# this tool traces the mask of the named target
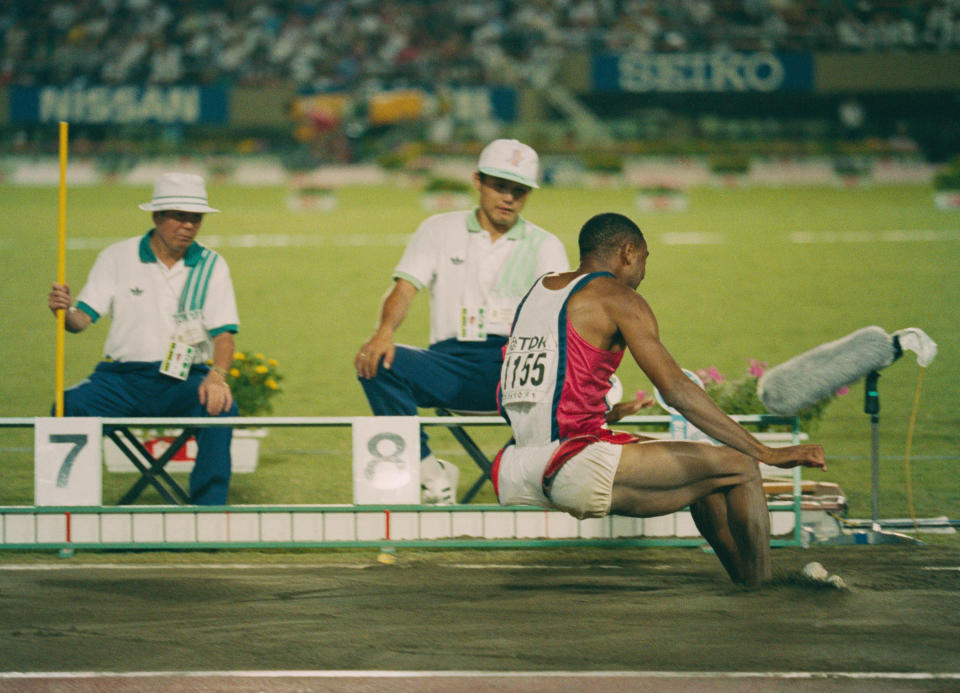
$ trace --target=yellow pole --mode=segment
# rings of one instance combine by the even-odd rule
[[[66,284],[66,178],[68,143],[68,123],[60,120],[59,127],[59,166],[58,229],[58,257],[57,280],[59,284]],[[56,387],[55,414],[59,417],[64,415],[64,398],[65,320],[66,314],[64,310],[57,311],[56,356]]]

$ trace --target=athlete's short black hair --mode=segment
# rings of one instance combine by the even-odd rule
[[[641,230],[634,222],[624,215],[616,213],[603,213],[594,216],[585,223],[580,232],[578,241],[581,260],[590,255],[605,256],[618,250],[623,243],[632,241],[639,246],[645,243],[645,239]]]

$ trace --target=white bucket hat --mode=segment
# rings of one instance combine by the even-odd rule
[[[155,182],[151,201],[139,205],[140,209],[151,212],[169,210],[199,213],[216,213],[220,211],[209,206],[204,180],[200,175],[181,173],[164,173]]]
[[[531,147],[514,139],[499,139],[491,142],[481,152],[478,163],[478,171],[484,174],[512,181],[533,188],[538,188],[538,155]]]

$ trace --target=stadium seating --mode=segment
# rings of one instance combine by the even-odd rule
[[[951,0],[903,3],[887,0],[694,0],[678,3],[656,3],[645,0],[542,0],[533,3],[461,2],[457,0],[365,2],[334,0],[318,4],[284,0],[257,3],[236,0],[183,3],[170,0],[121,0],[81,3],[58,0],[39,3],[5,3],[0,12],[0,84],[209,84],[227,81],[239,85],[261,85],[292,80],[302,89],[317,90],[389,84],[489,83],[490,57],[506,56],[530,67],[575,52],[747,50],[792,51],[950,51],[960,49],[960,12]]]

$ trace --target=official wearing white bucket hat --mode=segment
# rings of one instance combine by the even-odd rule
[[[198,213],[217,213],[221,210],[209,207],[204,178],[198,175],[183,173],[164,173],[155,182],[151,201],[139,205],[140,209],[151,212],[171,210]]]
[[[54,283],[47,302],[54,315],[65,310],[65,329],[72,333],[82,332],[105,315],[111,316],[101,362],[85,381],[64,391],[64,416],[161,417],[236,416],[238,411],[226,378],[232,364],[239,321],[234,290],[226,260],[215,251],[195,241],[205,214],[220,211],[209,206],[203,178],[194,174],[164,173],[155,182],[152,200],[138,206],[151,214],[154,226],[144,234],[114,243],[100,252],[75,303],[69,285]],[[197,435],[197,452],[190,478],[189,503],[197,505],[226,505],[230,480],[232,428],[204,426]]]

